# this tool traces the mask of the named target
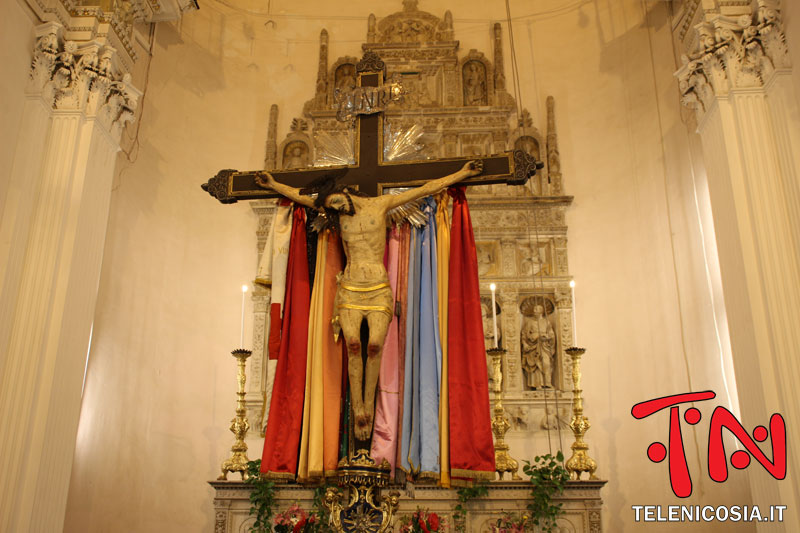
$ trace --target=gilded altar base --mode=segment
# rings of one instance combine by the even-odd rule
[[[387,486],[390,478],[391,467],[385,459],[379,464],[370,456],[368,450],[360,449],[352,456],[340,460],[337,472],[339,486],[345,489],[328,488],[322,503],[329,513],[329,524],[337,533],[383,533],[391,528],[394,514],[397,509],[400,495],[398,490],[390,490],[387,495],[380,496],[381,488]]]

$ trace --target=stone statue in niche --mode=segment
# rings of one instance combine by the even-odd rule
[[[436,103],[431,96],[426,76],[420,73],[412,73],[408,74],[403,74],[401,83],[407,90],[407,94],[405,94],[403,99],[400,103],[401,107],[411,109],[419,107],[435,105]]]
[[[531,136],[526,135],[520,137],[516,140],[514,144],[516,149],[522,150],[529,154],[533,156],[538,160],[540,160],[540,156],[539,143],[535,138]]]
[[[486,350],[494,348],[494,327],[493,316],[491,306],[491,297],[481,297],[481,309],[483,325],[485,345]],[[498,346],[502,346],[502,333],[499,320],[500,320],[501,308],[499,304],[495,303],[495,312],[498,319]],[[491,372],[490,374],[490,381],[491,379]]]
[[[488,105],[487,89],[486,84],[486,70],[485,65],[481,62],[476,60],[472,60],[465,63],[463,69],[463,82],[464,106],[473,106]]]
[[[308,148],[307,144],[301,141],[289,142],[284,148],[283,155],[283,167],[286,169],[294,169],[305,168],[309,166]]]
[[[551,314],[554,309],[552,302],[541,297],[529,297],[524,300],[520,306],[523,316],[523,321],[520,334],[522,361],[522,365],[526,378],[526,387],[533,389],[545,389],[554,388],[553,371],[555,364],[554,358],[556,347],[556,335],[553,327],[547,315]],[[544,313],[547,306],[549,313]]]
[[[336,68],[335,75],[334,87],[340,91],[351,91],[356,85],[356,72],[355,65],[349,63],[345,63]]]

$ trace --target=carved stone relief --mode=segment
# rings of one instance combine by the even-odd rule
[[[516,241],[509,238],[505,238],[501,240],[502,256],[502,268],[504,276],[514,276],[516,269],[515,253]]]
[[[478,268],[478,273],[480,277],[493,276],[499,274],[500,252],[499,243],[495,241],[489,242],[484,242],[476,241],[477,258]]]
[[[565,429],[569,427],[570,413],[568,408],[557,409],[557,405],[549,404],[545,406],[545,411],[539,423],[540,428],[544,430],[554,430]]]
[[[551,252],[552,246],[551,242],[521,242],[515,247],[516,251],[516,260],[517,272],[522,276],[547,276],[552,274],[551,261],[552,254]]]
[[[558,518],[556,526],[555,533],[575,533],[576,529],[575,525],[572,522],[565,518]]]
[[[253,345],[252,354],[248,361],[247,378],[247,393],[245,398],[248,419],[251,433],[263,434],[266,424],[266,418],[268,409],[264,409],[264,399],[270,395],[272,384],[269,380],[269,365],[266,352],[266,344],[268,328],[268,311],[270,295],[270,290],[258,284],[254,284],[254,289],[251,296],[253,303]],[[275,200],[252,202],[251,207],[258,218],[257,237],[257,256],[256,267],[260,261],[271,227],[275,210]]]
[[[437,107],[441,106],[442,69],[437,67],[425,72],[403,73],[399,76],[403,87],[407,92],[400,106],[402,109],[412,109],[424,107]]]
[[[530,410],[528,406],[511,406],[506,408],[506,413],[509,419],[512,430],[523,431],[528,431],[530,422],[529,420]]]
[[[486,67],[482,62],[475,60],[470,60],[465,63],[462,68],[462,79],[464,106],[473,106],[488,105],[488,99],[486,73]]]
[[[488,133],[465,133],[460,136],[461,148],[461,155],[466,156],[482,156],[490,153],[491,137]]]

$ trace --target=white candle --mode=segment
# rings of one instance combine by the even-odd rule
[[[242,291],[241,317],[240,345],[240,348],[244,348],[243,340],[244,338],[244,329],[245,307],[245,295],[248,289],[248,285],[242,285],[241,289]]]
[[[496,284],[490,284],[490,288],[492,296],[492,313],[493,317],[494,339],[494,347],[498,349],[498,337],[497,326],[496,307],[495,298]]]
[[[575,281],[571,279],[570,283],[573,308],[572,320],[573,334],[573,346],[578,347],[577,333],[576,322],[576,312],[577,308],[575,294]]]

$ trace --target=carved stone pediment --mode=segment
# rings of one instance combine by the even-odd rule
[[[376,26],[374,16],[370,16],[367,43],[403,44],[448,42],[453,40],[452,16],[449,11],[445,14],[445,18],[441,19],[432,14],[418,10],[418,0],[403,0],[403,10],[383,18]]]

